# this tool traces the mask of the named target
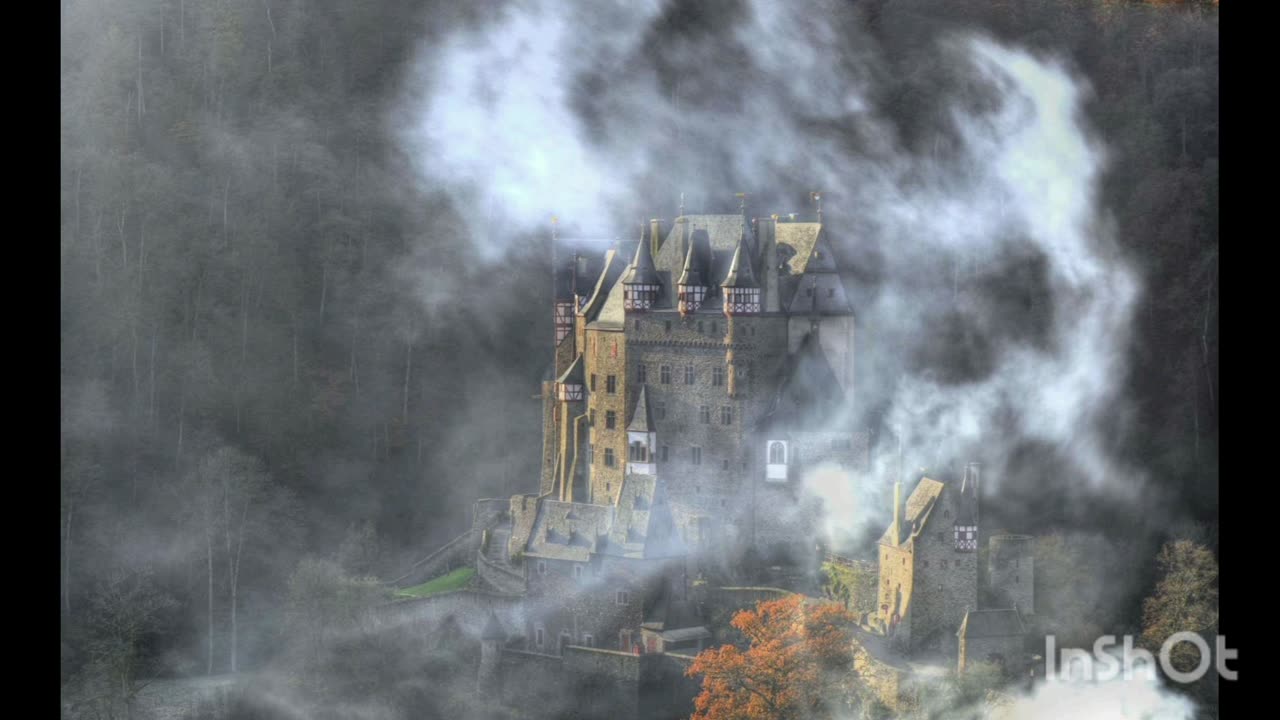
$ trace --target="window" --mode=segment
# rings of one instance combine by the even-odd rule
[[[661,462],[667,462],[669,457],[669,447],[666,445],[662,445],[660,448],[660,453],[659,458]]]
[[[597,388],[597,378],[596,374],[592,373],[590,377],[590,391],[595,392]]]
[[[702,334],[704,331],[704,322],[700,320],[700,321],[697,322],[697,326],[699,334]]]
[[[645,364],[638,364],[636,370],[636,374],[637,382],[643,384],[647,382],[647,372]]]
[[[594,443],[589,443],[587,447],[587,460],[588,464],[593,463],[594,457]]]
[[[545,561],[539,560],[536,566],[536,570],[538,575],[545,575],[547,571],[547,567]]]
[[[544,646],[544,628],[540,625],[535,626],[535,646],[540,649]]]
[[[583,573],[582,571],[583,569],[581,564],[575,564],[573,567],[573,575],[575,579],[581,579]]]
[[[572,636],[566,631],[561,631],[559,639],[559,649],[561,652],[572,643]]]
[[[594,648],[595,646],[594,639],[593,635],[589,634],[583,634],[582,639],[582,645],[586,647]]]
[[[664,401],[655,401],[654,406],[655,417],[659,420],[666,418],[666,406]]]
[[[608,410],[605,414],[605,425],[606,429],[614,429],[616,425],[616,412],[612,410]]]
[[[594,426],[595,422],[595,412],[594,408],[589,410],[589,422],[588,420],[590,426]]]
[[[639,319],[635,319],[633,323],[633,327],[636,331],[640,329],[640,321]]]
[[[711,415],[709,406],[700,406],[700,421],[704,424],[710,424],[711,420]]]
[[[671,384],[671,367],[668,365],[660,365],[660,382],[663,384]]]
[[[648,448],[641,442],[637,441],[629,444],[629,461],[637,463],[648,463]]]
[[[716,321],[712,321],[710,327],[712,336],[718,334],[718,325]]]
[[[666,333],[670,333],[671,329],[671,321],[668,320],[664,322],[664,330]]]
[[[722,425],[732,425],[733,411],[732,406],[722,406],[720,410],[720,419]]]
[[[685,384],[690,385],[694,384],[695,378],[695,373],[694,366],[691,364],[685,366]]]
[[[615,394],[616,390],[616,376],[611,374],[606,377],[606,392],[609,394]]]
[[[615,600],[617,605],[626,605],[629,601],[629,592],[624,590],[616,591]]]
[[[692,447],[692,463],[695,465],[700,465],[702,460],[702,447]]]
[[[719,366],[715,366],[712,371],[712,386],[723,386],[725,377],[724,367]]]
[[[604,454],[604,458],[605,466],[609,467],[613,467],[615,463],[613,448],[606,448]]]
[[[779,441],[774,441],[769,444],[768,452],[769,458],[768,462],[771,464],[786,464],[786,447],[784,443]]]
[[[631,638],[632,634],[630,630],[623,630],[619,632],[619,650],[626,652],[630,652],[632,648]]]

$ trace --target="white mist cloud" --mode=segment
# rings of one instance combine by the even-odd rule
[[[990,714],[991,720],[1055,720],[1066,717],[1090,718],[1094,720],[1192,720],[1195,716],[1195,706],[1190,700],[1163,687],[1158,680],[1143,673],[1136,673],[1130,678],[1119,677],[1105,681],[1050,679],[1038,683],[1028,694],[1015,698],[1007,705],[1000,707]]]
[[[446,190],[459,205],[477,210],[471,229],[479,257],[496,261],[522,233],[545,227],[551,214],[594,232],[631,237],[634,219],[663,213],[683,190],[709,202],[749,186],[794,195],[817,187],[830,198],[831,233],[845,248],[877,242],[885,251],[878,293],[856,311],[863,326],[890,328],[910,345],[898,357],[872,347],[863,354],[883,364],[868,380],[889,390],[888,424],[900,435],[905,465],[980,458],[985,482],[998,484],[1014,447],[1028,439],[1058,450],[1082,486],[1132,500],[1144,489],[1144,477],[1110,454],[1103,423],[1122,408],[1123,359],[1140,283],[1114,249],[1112,224],[1100,209],[1097,186],[1107,156],[1081,115],[1090,88],[1062,63],[976,35],[956,36],[937,47],[938,65],[957,81],[938,132],[942,153],[919,155],[906,149],[898,126],[876,107],[886,71],[874,39],[862,34],[841,6],[753,2],[703,33],[679,34],[660,26],[660,6],[652,3],[531,2],[504,6],[481,28],[458,30],[422,53],[414,81],[426,88],[406,135],[426,184]],[[1041,304],[1051,308],[1044,337],[1030,340],[1000,331],[1008,319],[952,290],[952,277],[920,278],[921,269],[941,257],[976,268],[999,268],[1011,258],[1042,257],[1046,275]],[[961,384],[926,374],[901,375],[887,365],[935,342],[936,321],[946,312],[953,312],[993,339],[990,370]],[[831,530],[850,536],[888,520],[885,474],[895,465],[879,458],[869,482],[842,483],[840,473],[820,471],[805,483],[827,506]],[[660,82],[659,67],[678,68],[679,97],[672,96],[670,73]],[[653,197],[634,197],[638,187],[659,188]],[[652,39],[665,32],[659,64]],[[762,214],[798,208],[758,208]]]

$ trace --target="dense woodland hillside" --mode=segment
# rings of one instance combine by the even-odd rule
[[[484,23],[488,7],[434,9],[406,1],[79,0],[61,3],[61,597],[64,684],[253,669],[270,659],[285,635],[290,578],[306,556],[333,558],[349,576],[389,575],[468,526],[471,500],[535,488],[539,437],[537,387],[550,355],[549,257],[546,234],[531,234],[499,258],[478,251],[487,218],[417,179],[398,134],[413,54],[459,25]],[[1001,38],[1065,55],[1094,86],[1089,117],[1112,155],[1102,194],[1124,251],[1139,265],[1145,284],[1125,387],[1135,413],[1115,447],[1172,489],[1169,502],[1216,533],[1218,473],[1218,3],[1018,0],[873,0],[854,4],[856,17],[892,72],[878,100],[912,150],[928,152],[938,84],[948,81],[930,58],[935,37],[954,27],[979,27]],[[717,13],[731,15],[738,5],[727,0],[670,12],[668,22],[709,34]],[[723,188],[724,211],[733,211],[732,188]]]

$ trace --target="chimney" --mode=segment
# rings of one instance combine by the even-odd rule
[[[653,255],[657,255],[659,251],[664,239],[662,235],[662,220],[654,218],[650,220],[651,240],[651,251]]]
[[[895,482],[894,489],[893,519],[891,537],[895,547],[899,545],[901,541],[900,532],[901,504],[901,480]]]

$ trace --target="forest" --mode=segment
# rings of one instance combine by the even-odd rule
[[[127,698],[150,680],[253,672],[287,656],[341,614],[381,596],[379,583],[469,527],[472,501],[536,488],[540,441],[538,386],[550,358],[550,229],[518,229],[498,251],[485,244],[492,215],[446,187],[425,184],[402,132],[420,81],[418,61],[460,28],[484,28],[507,4],[311,0],[63,0],[61,7],[60,311],[61,457],[60,597],[63,698]],[[976,29],[1007,42],[1066,58],[1093,88],[1087,118],[1110,154],[1099,200],[1113,219],[1120,252],[1139,269],[1144,287],[1126,352],[1125,423],[1111,449],[1142,467],[1165,490],[1149,515],[1118,530],[1113,517],[1037,489],[1037,470],[1013,484],[1025,516],[996,518],[1009,531],[1110,536],[1096,541],[1143,548],[1140,568],[1100,568],[1098,574],[1136,571],[1146,588],[1116,601],[1117,625],[1136,627],[1157,575],[1156,551],[1176,530],[1217,552],[1218,443],[1218,3],[1099,0],[868,0],[841,4],[841,15],[873,49],[883,72],[875,99],[908,151],[926,156],[934,148],[943,87],[956,80],[935,57],[937,39],[954,29]],[[671,65],[663,42],[731,43],[722,33],[746,2],[664,3],[646,44],[665,87],[724,92],[706,67]],[[714,212],[734,212],[734,191],[758,180],[732,176],[690,192]],[[678,193],[661,177],[640,177],[634,189],[652,213],[674,214]],[[804,185],[777,199],[801,208],[811,188]],[[945,352],[915,361],[944,367],[961,361]],[[568,78],[590,95],[605,78]],[[632,228],[628,207],[614,213],[618,227]],[[867,421],[887,399],[871,392]]]

